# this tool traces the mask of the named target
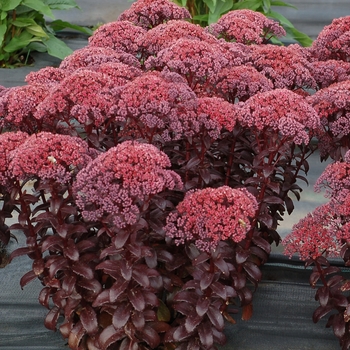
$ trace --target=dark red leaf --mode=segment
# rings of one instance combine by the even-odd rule
[[[96,334],[98,330],[98,325],[97,318],[96,314],[94,310],[91,306],[86,305],[85,307],[81,309],[80,316],[80,320],[87,334],[92,335]]]
[[[173,333],[172,336],[175,342],[179,342],[182,341],[187,338],[190,334],[186,329],[184,325],[180,325],[182,326],[178,326]]]
[[[284,201],[280,198],[276,196],[267,196],[266,197],[265,196],[263,200],[265,203],[272,204],[284,204]]]
[[[246,261],[243,265],[243,267],[247,274],[253,282],[253,283],[261,281],[262,273],[258,266],[253,263],[249,261]]]
[[[72,275],[66,275],[62,280],[62,290],[66,293],[64,294],[69,295],[73,292],[76,282],[76,276]]]
[[[200,324],[203,318],[203,316],[201,316],[196,313],[192,313],[187,317],[186,318],[185,325],[186,331],[190,333],[194,331],[196,327]]]
[[[244,274],[238,273],[237,274],[233,274],[232,276],[234,284],[234,288],[237,290],[239,290],[245,287],[246,283],[246,276]]]
[[[222,274],[226,276],[226,277],[229,276],[229,272],[230,272],[229,266],[224,259],[220,258],[214,260],[214,264],[222,273]]]
[[[340,339],[344,336],[346,329],[346,324],[344,320],[344,317],[340,314],[336,314],[333,318],[333,325],[332,323],[334,333],[336,337]]]
[[[252,239],[253,243],[257,246],[264,250],[267,254],[270,254],[271,252],[271,247],[270,243],[269,243],[264,239],[263,238],[258,236],[254,236]]]
[[[66,259],[64,257],[60,256],[56,256],[46,262],[46,266],[47,266],[49,270],[49,274],[50,278],[53,278],[56,274],[58,271],[66,269],[68,267],[68,263]]]
[[[81,241],[76,244],[77,250],[81,253],[93,248],[95,248],[97,243],[94,239],[86,239]]]
[[[140,350],[139,345],[138,347],[138,342],[130,339],[128,338],[124,338],[119,347],[118,350]]]
[[[32,251],[33,253],[33,249],[31,249],[28,247],[21,247],[23,248],[18,248],[13,251],[10,255],[10,261],[16,257],[26,255],[31,253]]]
[[[198,328],[198,333],[201,343],[204,347],[204,348],[208,349],[212,348],[214,340],[213,339],[212,327],[211,326],[209,322],[204,322],[200,324]]]
[[[186,253],[191,260],[194,261],[201,253],[197,247],[193,244],[188,244],[190,245],[186,245],[185,248]]]
[[[309,284],[310,282],[311,287],[315,287],[321,275],[320,272],[316,271],[313,271],[310,276],[309,280]]]
[[[60,310],[56,306],[52,308],[47,315],[44,322],[45,327],[51,330],[56,330],[57,322],[58,318],[60,314]]]
[[[253,306],[250,302],[249,304],[243,305],[242,310],[242,320],[248,321],[246,320],[248,320],[252,317],[253,311]]]
[[[27,272],[25,275],[24,274],[20,280],[20,284],[21,288],[22,288],[33,280],[37,277],[35,273],[33,272],[35,271],[31,271]]]
[[[129,284],[129,281],[122,281],[124,282],[116,281],[112,286],[109,291],[110,302],[114,303],[118,298],[121,294],[125,292]]]
[[[69,335],[68,340],[68,344],[71,350],[77,350],[79,349],[79,345],[82,339],[85,334],[86,333],[84,328],[81,323],[82,322],[77,322],[73,327]]]
[[[222,330],[224,329],[224,319],[221,313],[218,308],[212,305],[210,305],[208,310],[207,315],[211,322],[215,327],[216,329],[221,331]]]
[[[110,302],[110,290],[103,290],[96,298],[93,303],[92,306],[95,307],[99,307],[105,304]]]
[[[44,272],[45,264],[44,260],[40,258],[41,259],[36,259],[33,261],[32,268],[35,274],[38,276],[42,274]]]
[[[80,278],[79,279],[77,283],[79,286],[90,291],[92,294],[97,296],[102,290],[102,288],[101,284],[98,280],[94,279],[90,279]]]
[[[86,264],[83,263],[79,261],[75,262],[74,262],[71,267],[73,272],[79,275],[88,279],[93,279],[94,277],[94,273],[92,269]]]
[[[150,347],[152,349],[156,349],[157,347],[160,343],[160,337],[158,333],[152,328],[148,326],[145,326],[140,332],[140,338],[146,342]]]
[[[252,293],[250,289],[246,287],[243,288],[237,291],[237,294],[240,299],[242,304],[247,304],[251,303],[252,299]]]
[[[79,257],[79,253],[76,247],[75,243],[73,239],[68,239],[67,245],[64,250],[64,253],[66,257],[73,261],[78,261]]]
[[[137,330],[142,330],[145,326],[145,318],[143,314],[143,312],[138,312],[136,311],[131,314],[131,320],[133,324]]]
[[[127,294],[130,301],[134,308],[138,311],[143,311],[145,307],[145,300],[141,290],[139,289],[129,289],[131,290],[127,290]]]
[[[344,280],[344,277],[340,275],[334,275],[336,276],[332,276],[327,282],[327,285],[330,287],[334,287],[339,284]],[[343,291],[342,287],[341,290]]]
[[[290,215],[293,212],[294,208],[294,204],[292,199],[288,196],[287,195],[284,199],[284,200],[288,214]]]
[[[132,306],[128,303],[122,303],[117,306],[113,315],[112,321],[113,325],[116,329],[123,328],[128,321],[130,317],[132,309]]]
[[[148,269],[146,265],[145,264],[143,269],[142,266],[135,266],[134,270],[132,272],[132,276],[135,281],[139,284],[145,288],[148,288],[150,285],[150,281],[147,275],[147,269]]]
[[[345,280],[341,288],[342,291],[346,291],[350,290],[350,280]],[[343,280],[343,277],[342,276],[338,276],[341,277]],[[336,277],[335,275],[334,277]]]
[[[44,287],[40,292],[38,300],[39,300],[39,303],[48,309],[49,309],[49,301],[51,293],[51,288],[47,287]]]
[[[208,272],[203,274],[201,279],[200,282],[200,286],[201,290],[204,290],[208,288],[212,282],[214,278],[214,273]]]
[[[314,311],[313,316],[313,322],[316,323],[322,318],[329,313],[333,309],[331,305],[326,305],[328,306],[320,306]]]
[[[319,301],[320,305],[324,307],[328,304],[329,296],[329,287],[325,286],[321,286],[317,291],[315,299]]]
[[[198,315],[202,317],[203,316],[207,313],[210,303],[210,299],[204,296],[203,296],[199,298],[196,305],[196,311]]]
[[[235,257],[237,264],[242,264],[247,260],[250,255],[249,251],[241,249],[237,249],[236,252]]]
[[[52,236],[45,236],[43,239],[42,245],[41,249],[43,253],[44,252],[47,250],[50,250],[50,248],[55,247],[55,250],[59,249],[61,252],[63,248],[63,240],[60,236],[54,235],[50,235]]]
[[[119,249],[123,247],[127,241],[130,235],[128,231],[119,231],[113,238],[113,242],[116,249]]]
[[[325,275],[333,274],[336,273],[340,272],[340,271],[339,267],[335,266],[330,266],[326,268],[323,271]]]

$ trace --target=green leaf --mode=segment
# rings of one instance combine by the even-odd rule
[[[295,28],[294,27],[292,28],[287,28],[286,31],[289,35],[301,44],[302,46],[307,47],[311,46],[313,42],[313,40],[307,35],[299,31]]]
[[[235,3],[232,7],[233,10],[244,9],[249,9],[255,11],[257,11],[262,5],[260,1],[260,3],[255,0],[247,0],[249,1],[238,2],[240,3]]]
[[[28,51],[43,52],[47,52],[47,49],[45,45],[41,42],[35,41],[36,42],[32,42],[27,46]]]
[[[52,10],[68,10],[74,8],[80,9],[80,8],[74,0],[44,0],[44,3],[48,5]]]
[[[5,24],[1,24],[0,27],[0,47],[1,47],[4,40],[4,37],[7,29],[7,25],[4,23]]]
[[[289,7],[297,10],[297,7],[293,6],[292,4],[286,3],[282,1],[271,1],[271,6],[287,7]]]
[[[23,0],[22,4],[41,13],[42,14],[53,19],[55,18],[49,6],[45,4],[42,0]]]
[[[56,20],[52,22],[48,25],[52,28],[52,30],[56,32],[64,29],[68,28],[81,32],[90,36],[93,34],[93,30],[90,29],[90,28],[72,24],[68,22],[60,20]]]
[[[33,35],[37,37],[46,38],[48,38],[48,34],[44,31],[42,27],[38,25],[31,25],[25,28],[25,30],[26,30]]]
[[[6,20],[6,18],[8,14],[6,11],[1,11],[0,14],[0,21],[3,21],[5,18]]]
[[[267,15],[269,17],[277,19],[283,27],[292,28],[294,28],[293,24],[285,17],[279,13],[278,13],[274,11],[270,11]]]
[[[29,32],[23,31],[20,36],[16,37],[13,37],[8,44],[4,47],[4,51],[11,53],[14,52],[21,50],[31,43],[33,41],[41,41],[41,38],[37,38],[30,34]]]
[[[49,33],[49,39],[43,41],[43,44],[47,47],[47,51],[49,55],[56,57],[62,60],[73,52],[73,50],[68,47],[65,43],[57,38],[53,35]]]
[[[25,18],[19,17],[12,21],[11,19],[10,23],[15,26],[18,27],[22,28],[25,27],[32,25],[36,25],[36,23],[33,19],[29,18]]]
[[[210,10],[209,13],[208,20],[208,24],[214,23],[218,21],[218,20],[221,16],[232,8],[233,4],[233,0],[219,0],[215,2],[216,7],[215,5],[214,11]],[[207,2],[209,0],[203,0],[208,6],[210,8]]]
[[[9,11],[14,9],[21,4],[22,0],[1,0],[0,3],[0,9],[3,11]]]

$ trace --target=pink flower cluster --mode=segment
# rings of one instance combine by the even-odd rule
[[[38,178],[45,180],[53,180],[62,183],[69,182],[73,176],[96,156],[96,151],[90,150],[86,142],[80,138],[66,135],[54,134],[47,132],[36,133],[27,138],[9,154],[8,176],[15,179],[24,181],[29,179]]]
[[[328,203],[317,208],[302,219],[297,224],[293,226],[292,232],[283,239],[282,243],[285,247],[284,254],[291,256],[295,254],[299,255],[300,259],[304,261],[310,259],[315,259],[320,256],[324,255],[330,257],[335,257],[339,256],[341,248],[344,243],[343,239],[346,238],[339,219],[332,215],[332,208]],[[346,239],[350,239],[350,235],[348,234]]]
[[[211,78],[210,82],[213,87],[215,95],[223,98],[230,103],[234,103],[238,101],[245,101],[252,96],[259,92],[265,92],[273,89],[273,85],[271,81],[253,67],[246,65],[241,65],[235,67],[225,68],[220,71],[217,75]]]
[[[243,43],[248,45],[253,44],[260,44],[265,43],[273,36],[278,37],[285,36],[286,33],[282,26],[277,22],[268,18],[264,15],[258,12],[246,9],[231,11],[221,17],[215,24],[211,24],[208,28],[208,31],[219,38],[223,38],[227,41],[234,41],[239,43]]]
[[[190,19],[191,17],[190,13],[184,7],[180,7],[168,0],[139,0],[133,3],[129,9],[125,11],[119,16],[118,21],[129,21],[145,29],[149,29],[166,22],[170,20],[185,19]]]
[[[78,173],[73,189],[76,196],[76,203],[81,208],[84,218],[91,221],[101,220],[104,218],[118,228],[122,228],[137,223],[142,205],[154,195],[166,189],[182,189],[182,183],[180,177],[174,172],[166,169],[170,164],[169,157],[153,145],[131,141],[126,141],[110,149],[99,156]]]
[[[334,19],[330,25],[324,27],[316,39],[313,43],[311,49],[312,54],[317,60],[324,61],[332,59],[345,61],[346,62],[350,62],[350,16]]]
[[[61,68],[51,67],[44,67],[38,71],[34,71],[29,73],[26,77],[25,80],[28,84],[33,85],[42,85],[51,86],[57,84],[61,81],[69,74],[68,71]]]
[[[147,53],[147,56],[154,55],[163,49],[170,47],[174,42],[180,39],[189,39],[193,40],[206,41],[210,43],[216,43],[218,40],[213,36],[207,33],[203,28],[198,25],[193,24],[189,22],[181,20],[170,20],[151,29],[141,38],[140,43],[144,49]]]
[[[115,103],[115,96],[112,90],[114,86],[113,82],[106,74],[85,69],[83,70],[78,70],[69,75],[59,84],[52,87],[47,97],[38,105],[35,113],[35,117],[40,120],[63,120],[69,123],[69,120],[75,118],[79,123],[87,125],[91,124],[98,126],[104,122],[110,109]]]
[[[210,77],[216,75],[228,62],[223,55],[219,45],[212,44],[202,41],[187,39],[178,39],[174,44],[167,48],[160,51],[156,57],[149,57],[145,63],[146,70],[150,70],[153,68],[160,70],[165,68],[171,71],[179,74],[186,78],[189,86],[195,91],[197,85],[202,84]]]
[[[13,87],[6,90],[0,95],[0,114],[1,118],[0,123],[0,127],[10,130],[19,130],[27,132],[33,132],[38,131],[38,123],[34,116],[38,104],[42,102],[47,97],[49,90],[46,85],[37,84],[35,85],[29,85]]]
[[[193,112],[196,102],[196,96],[181,77],[174,73],[162,73],[154,71],[145,73],[124,86],[120,94],[119,101],[113,110],[117,120],[125,123],[124,132],[128,133],[132,132],[136,138],[141,137],[146,139],[155,133],[160,135],[166,140],[173,138],[177,138],[183,134],[183,126],[179,121],[180,115]],[[140,123],[144,126],[140,127]]]
[[[307,58],[307,54],[296,44],[287,46],[287,47],[267,44],[265,45],[256,45],[251,47],[252,64],[257,70],[263,74],[273,82],[275,88],[285,88],[293,90],[300,88],[316,88],[316,83],[311,72],[311,65]]]
[[[101,47],[87,46],[77,50],[63,60],[58,68],[72,72],[80,68],[82,68],[98,66],[104,63],[113,62],[120,62],[132,66],[140,68],[140,64],[137,58],[129,53],[123,52],[117,52],[111,48]]]
[[[194,242],[197,247],[203,251],[209,252],[216,249],[219,241],[228,240],[239,242],[244,239],[250,228],[250,222],[256,213],[258,205],[255,197],[249,193],[246,189],[233,189],[227,186],[223,186],[218,188],[208,188],[201,190],[187,192],[183,201],[177,205],[176,211],[169,214],[165,228],[166,235],[174,239],[177,245]]]
[[[118,52],[125,52],[135,56],[139,53],[140,49],[139,48],[138,42],[142,42],[142,39],[146,32],[146,30],[128,21],[115,21],[103,25],[98,28],[89,39],[89,46],[95,47],[110,48]]]
[[[27,133],[19,131],[15,132],[7,132],[0,134],[0,142],[1,146],[0,151],[0,185],[7,186],[9,182],[9,176],[8,172],[9,162],[9,156],[10,152],[20,146],[29,136]]]
[[[314,109],[307,103],[303,97],[287,89],[276,89],[266,92],[258,93],[250,98],[246,101],[235,105],[235,109],[237,114],[237,118],[244,127],[253,127],[261,131],[268,128],[278,132],[292,140],[297,144],[308,143],[310,139],[310,135],[320,129],[320,120],[318,115]]]

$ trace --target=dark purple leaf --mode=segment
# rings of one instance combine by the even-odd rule
[[[143,293],[144,298],[147,305],[149,305],[157,307],[159,304],[159,300],[156,294],[152,292],[148,291],[145,290]]]
[[[344,312],[344,320],[345,322],[349,322],[350,320],[350,303],[346,308]]]
[[[149,268],[155,269],[157,267],[158,263],[157,256],[156,252],[152,249],[148,249],[146,254],[144,254],[145,260],[146,263]]]
[[[66,259],[64,257],[60,256],[54,256],[54,257],[46,262],[46,268],[47,266],[49,270],[49,274],[50,278],[53,278],[56,274],[58,271],[66,269],[68,267],[68,263]]]
[[[202,263],[207,261],[210,257],[208,254],[209,253],[204,252],[202,253],[192,260],[192,264],[195,266],[196,266]]]
[[[329,296],[329,287],[325,286],[321,286],[317,291],[315,299],[319,301],[320,305],[324,307],[328,304]]]
[[[186,317],[185,325],[186,331],[190,333],[194,331],[196,327],[200,324],[203,318],[203,316],[201,316],[196,313],[193,313]]]
[[[131,314],[131,320],[133,324],[137,330],[142,330],[145,326],[145,318],[143,312],[138,312],[136,311]]]
[[[56,330],[57,321],[60,314],[60,310],[56,306],[52,308],[47,315],[44,322],[45,327],[51,330]]]
[[[119,347],[118,350],[140,350],[139,345],[138,347],[138,342],[136,340],[132,340],[128,338],[124,338]]]
[[[110,302],[114,303],[122,293],[124,293],[128,287],[129,283],[129,281],[125,281],[125,280],[122,282],[118,281],[114,282],[112,286],[109,291]]]
[[[187,290],[183,290],[176,293],[176,295],[174,297],[174,301],[183,301],[187,303],[190,303],[194,305],[196,304],[199,296],[194,292],[192,291]]]
[[[237,264],[242,264],[247,260],[250,255],[249,251],[241,249],[237,249],[236,252],[235,257]]]
[[[78,261],[79,257],[79,253],[76,247],[74,240],[70,239],[69,239],[67,243],[67,245],[64,250],[64,255],[68,258],[73,261]]]
[[[204,347],[204,348],[208,349],[212,348],[214,340],[213,339],[212,327],[211,326],[209,322],[204,322],[200,324],[198,328],[198,333],[201,343]]]
[[[213,336],[215,342],[221,345],[225,345],[227,339],[224,333],[214,328],[212,328]]]
[[[129,289],[131,290],[127,290],[127,294],[130,301],[134,308],[138,311],[143,311],[145,308],[145,301],[144,297],[142,293],[142,290],[138,289]]]
[[[240,299],[242,304],[250,304],[252,300],[252,293],[250,289],[246,287],[243,288],[237,291],[237,294]]]
[[[13,251],[10,255],[10,261],[16,257],[26,255],[34,251],[28,247],[21,247],[23,248],[18,248]]]
[[[130,281],[133,271],[132,268],[133,267],[129,265],[129,262],[123,259],[119,261],[119,265],[120,271],[121,276],[127,281]]]
[[[196,156],[192,158],[187,162],[187,164],[181,169],[186,170],[191,170],[195,168],[199,163],[200,165],[201,160]]]
[[[38,276],[42,274],[44,272],[45,264],[44,260],[40,258],[41,259],[36,259],[33,261],[32,268],[35,274]]]
[[[341,338],[344,336],[346,329],[346,324],[344,320],[344,318],[341,314],[337,314],[333,316],[333,325],[332,323],[334,333],[337,338]]]
[[[87,334],[92,335],[96,334],[98,330],[98,325],[97,316],[94,310],[91,306],[87,305],[85,307],[81,309],[80,316],[80,320]]]
[[[91,238],[91,239],[82,240],[76,244],[77,250],[81,253],[93,248],[95,248],[97,243],[95,240],[96,239]]]
[[[200,286],[201,290],[204,290],[208,288],[212,282],[214,278],[214,273],[208,272],[203,274],[201,279],[200,282]]]
[[[186,253],[191,260],[194,261],[201,253],[198,249],[194,244],[188,244],[190,245],[186,245],[185,248]]]
[[[124,303],[117,305],[117,306],[113,315],[112,322],[114,327],[117,329],[124,327],[125,325],[128,321],[131,315],[132,307],[129,303]]]
[[[245,287],[246,283],[246,276],[244,274],[238,273],[236,273],[232,275],[233,280],[234,284],[234,288],[237,290],[239,290]]]
[[[350,280],[345,280],[341,288],[341,291],[346,291],[350,290]],[[343,279],[342,275],[337,277],[341,277]],[[336,276],[332,277],[334,278],[338,276]]]
[[[38,300],[39,300],[39,303],[48,309],[49,309],[49,301],[51,293],[51,288],[47,287],[44,287],[40,292]]]
[[[336,276],[332,276],[327,282],[328,287],[334,287],[339,284],[344,280],[343,276],[339,275],[334,275]],[[345,291],[342,288],[344,285],[341,287],[342,292],[343,291]]]
[[[207,315],[211,322],[215,327],[216,329],[221,331],[222,330],[224,329],[224,319],[220,311],[217,306],[210,305],[208,310]]]
[[[333,307],[330,305],[328,305],[324,307],[322,306],[320,306],[314,311],[313,316],[313,322],[316,323],[322,318],[326,315],[331,311],[332,311]]]
[[[110,302],[110,290],[103,290],[96,298],[93,303],[92,306],[95,307],[99,307],[105,304]]]
[[[339,267],[335,266],[330,266],[325,269],[323,271],[325,275],[328,275],[340,272],[340,271]]]
[[[92,294],[97,296],[102,290],[102,288],[101,284],[98,280],[94,279],[90,279],[80,278],[79,279],[77,283],[79,286],[90,291]]]
[[[230,270],[229,266],[224,259],[220,258],[214,260],[214,264],[221,272],[221,273],[227,277],[229,276]]]
[[[61,252],[63,248],[63,240],[60,236],[54,235],[50,235],[52,236],[45,236],[43,239],[42,245],[41,249],[43,253],[44,252],[47,250],[50,250],[50,248],[55,247],[55,250],[59,249]]]
[[[86,332],[85,331],[84,327],[82,326],[81,322],[77,322],[73,327],[69,335],[68,340],[68,344],[71,349],[79,349],[79,345]]]
[[[253,263],[254,262],[246,261],[243,265],[243,267],[247,274],[253,282],[253,283],[258,282],[261,280],[262,275],[261,271],[258,266]]]
[[[73,272],[79,275],[88,279],[93,279],[94,277],[94,273],[92,269],[86,264],[83,263],[79,261],[75,262],[74,262],[71,267]]]
[[[257,236],[254,236],[252,239],[253,243],[257,246],[261,248],[263,250],[268,254],[270,254],[271,250],[271,245],[266,240],[261,237]]]
[[[211,284],[211,288],[214,293],[221,298],[225,300],[226,300],[227,296],[227,293],[226,286],[222,284],[219,282],[215,282]]]
[[[160,337],[158,333],[152,328],[148,326],[146,326],[141,330],[140,331],[140,338],[146,342],[150,347],[152,349],[156,349],[157,347],[160,343]]]
[[[199,298],[196,305],[196,311],[198,315],[202,317],[203,316],[207,313],[210,303],[210,299],[204,296],[203,296]]]
[[[172,336],[175,342],[179,342],[182,341],[187,338],[190,334],[191,333],[187,331],[184,325],[180,325],[182,326],[178,326],[173,333]]]
[[[116,234],[113,238],[113,242],[116,249],[119,249],[123,247],[127,241],[129,237],[129,232],[127,231],[122,231],[122,230]]]
[[[29,283],[37,277],[35,273],[33,272],[35,271],[31,271],[27,272],[25,275],[24,274],[20,280],[20,285],[23,290],[23,287]]]
[[[76,283],[76,276],[72,275],[66,275],[62,280],[62,288],[66,295],[70,295],[73,291]]]

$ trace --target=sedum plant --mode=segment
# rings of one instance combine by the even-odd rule
[[[91,35],[92,31],[90,29],[59,20],[55,20],[52,10],[66,10],[78,7],[74,0],[62,0],[58,1],[46,0],[5,0],[0,3],[0,68],[17,66],[31,64],[32,60],[30,53],[35,51],[46,52],[52,56],[62,59],[72,53],[72,50],[62,41],[56,37],[56,31],[66,28],[70,28]],[[51,23],[47,23],[46,18],[50,18]]]
[[[0,89],[0,187],[1,191],[0,240],[6,245],[13,235],[25,234],[26,244],[11,253],[10,260],[26,254],[32,263],[20,281],[21,288],[37,278],[42,284],[38,302],[48,309],[44,324],[50,330],[59,330],[71,349],[141,349],[215,349],[226,342],[225,325],[235,323],[238,317],[248,321],[253,313],[254,295],[261,281],[263,265],[268,261],[272,245],[280,243],[278,226],[284,215],[293,212],[293,201],[300,198],[299,180],[305,181],[309,168],[308,159],[318,146],[311,140],[328,138],[346,159],[346,127],[337,132],[348,114],[337,96],[346,96],[347,66],[317,56],[319,51],[294,45],[278,47],[268,43],[268,35],[283,35],[283,28],[262,14],[247,10],[234,10],[234,16],[241,14],[246,21],[229,24],[223,16],[223,23],[203,28],[187,21],[188,11],[167,0],[139,0],[116,21],[100,26],[89,39],[88,45],[65,58],[58,67],[47,67],[28,75],[24,86]],[[322,114],[322,92],[334,103],[334,115]],[[326,146],[322,151],[322,158],[339,154]],[[18,213],[18,221],[10,225],[7,220]],[[337,67],[337,75],[330,69],[322,71],[322,64],[326,67]],[[324,237],[327,247],[339,248]],[[322,307],[327,304],[321,291]],[[340,336],[346,339],[347,327]]]

